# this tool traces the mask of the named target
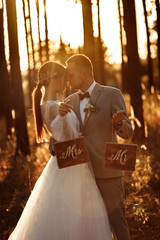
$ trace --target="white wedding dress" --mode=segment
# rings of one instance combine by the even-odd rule
[[[102,198],[98,189],[94,178],[86,163],[61,169],[58,169],[56,157],[51,157],[49,161],[35,185],[15,229],[10,236],[9,240],[112,240],[108,218]],[[46,125],[51,132],[53,136],[57,141],[68,140],[80,136],[79,129],[79,122],[73,110],[64,117],[57,116],[58,110],[58,103],[54,101],[45,101],[41,107],[43,119]]]

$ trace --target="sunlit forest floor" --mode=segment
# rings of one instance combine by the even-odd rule
[[[137,139],[138,147],[136,170],[135,172],[125,172],[124,181],[125,179],[126,204],[126,217],[129,225],[131,236],[131,240],[156,240],[160,239],[160,99],[154,94],[151,95],[147,93],[143,95],[144,107],[144,116],[146,123],[146,133],[149,136],[145,139]],[[1,221],[0,226],[0,240],[6,240],[11,232],[14,228],[17,222],[36,181],[44,168],[50,157],[48,149],[48,143],[37,145],[35,142],[35,135],[32,115],[29,109],[27,113],[29,136],[31,147],[31,155],[26,157],[20,155],[15,157],[14,155],[16,146],[14,136],[8,140],[5,139],[5,126],[2,118],[0,121],[0,165],[1,169],[0,174],[0,217]]]

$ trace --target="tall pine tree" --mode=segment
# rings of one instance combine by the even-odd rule
[[[17,153],[19,149],[23,154],[25,154],[26,155],[30,153],[29,147],[29,143],[27,131],[26,117],[25,112],[24,99],[22,87],[22,80],[20,68],[19,53],[18,44],[17,23],[16,8],[16,4],[15,0],[6,0],[7,17],[8,23],[9,46],[10,57],[11,75],[12,84],[13,98],[14,102],[13,103],[13,107],[15,111],[15,129],[17,140]]]
[[[135,132],[135,136],[139,135],[140,134],[143,138],[144,136],[144,121],[143,117],[142,96],[141,82],[140,75],[140,65],[138,52],[137,35],[136,21],[135,6],[135,1],[133,0],[127,1],[129,0],[123,0],[124,18],[124,28],[126,35],[126,39],[127,43],[126,50],[128,60],[127,63],[127,69],[128,87],[128,91],[131,97],[131,106],[132,104],[134,110],[135,116],[141,123],[141,128],[139,128],[136,124]]]

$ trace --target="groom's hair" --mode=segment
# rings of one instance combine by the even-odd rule
[[[85,69],[90,73],[93,75],[93,66],[91,61],[86,55],[82,54],[76,54],[72,56],[66,61],[66,64],[74,63],[78,70],[79,69],[83,68]]]

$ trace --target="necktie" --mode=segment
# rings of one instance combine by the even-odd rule
[[[85,92],[84,94],[80,93],[78,93],[79,95],[80,100],[83,100],[85,98],[90,98],[89,92]]]

